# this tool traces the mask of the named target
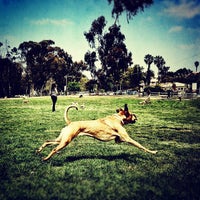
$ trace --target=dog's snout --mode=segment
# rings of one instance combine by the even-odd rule
[[[132,123],[135,123],[137,120],[137,118],[135,114],[132,114]]]

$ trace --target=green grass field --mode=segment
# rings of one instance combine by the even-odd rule
[[[200,100],[183,101],[171,100],[153,100],[150,105],[142,106],[138,104],[141,100],[131,97],[116,97],[58,97],[57,110],[54,114],[51,111],[51,102],[50,97],[36,98],[30,98],[28,103],[23,103],[22,99],[4,99],[0,100],[0,200],[9,199],[68,199],[79,200],[90,199],[111,199],[115,200],[122,199],[146,199],[186,199],[191,200],[200,198],[199,186],[200,180]],[[47,162],[42,162],[42,157],[47,155],[52,150],[53,146],[46,147],[39,155],[35,153],[36,149],[47,139],[52,139],[58,136],[59,132],[65,125],[63,114],[65,107],[73,102],[77,102],[81,105],[84,104],[85,108],[78,111],[71,109],[68,114],[72,120],[95,119],[115,113],[116,108],[122,107],[127,102],[130,110],[137,114],[138,120],[136,124],[126,125],[126,128],[131,137],[146,147],[153,150],[158,150],[158,155],[152,155],[144,152],[128,144],[123,143],[115,145],[114,141],[104,143],[88,137],[79,137],[73,140],[69,145]]]

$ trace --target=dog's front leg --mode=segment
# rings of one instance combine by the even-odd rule
[[[126,143],[127,142],[132,145],[133,145],[138,148],[144,150],[144,151],[149,153],[156,154],[157,152],[158,151],[153,151],[146,148],[139,143],[129,137],[126,139]]]
[[[139,143],[134,140],[131,138],[123,127],[119,127],[118,129],[118,133],[120,133],[118,141],[119,140],[123,142],[126,142],[130,144],[135,146],[136,147],[145,151],[146,152],[153,153],[151,154],[156,154],[157,152],[158,151],[153,151],[146,148]]]

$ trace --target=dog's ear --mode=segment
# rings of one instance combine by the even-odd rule
[[[119,113],[120,111],[124,111],[122,110],[124,109],[120,108],[115,110],[117,111],[115,112]]]
[[[129,117],[130,113],[129,113],[127,104],[125,104],[124,107],[124,115],[127,117]]]
[[[128,105],[126,103],[124,106],[124,111],[128,111]]]

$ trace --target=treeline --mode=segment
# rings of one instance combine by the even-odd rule
[[[106,29],[107,21],[103,15],[93,21],[89,30],[84,32],[84,36],[88,43],[90,48],[85,54],[83,60],[79,61],[73,61],[72,56],[61,48],[56,46],[54,41],[50,40],[44,40],[40,42],[28,41],[23,42],[17,47],[12,48],[6,43],[0,43],[0,97],[9,97],[21,94],[31,95],[32,94],[48,94],[49,89],[52,82],[56,82],[59,91],[64,91],[64,85],[68,91],[78,91],[82,90],[97,91],[115,91],[121,89],[139,88],[141,81],[149,87],[151,80],[155,75],[151,68],[151,64],[155,64],[158,69],[158,76],[159,82],[174,81],[179,80],[186,81],[188,75],[192,71],[185,69],[181,69],[174,73],[169,71],[170,67],[166,65],[164,58],[160,56],[145,55],[144,60],[147,65],[147,69],[139,65],[133,65],[132,52],[129,52],[125,44],[125,36],[121,31],[121,27],[119,24],[119,16],[124,12],[126,13],[127,21],[131,20],[138,12],[143,11],[147,7],[153,4],[153,0],[140,0],[142,1],[132,0],[128,1],[120,0],[117,1],[109,0],[107,2],[113,5],[112,14],[115,23]],[[92,79],[88,79],[85,75],[88,71]]]
[[[0,64],[0,97],[10,97],[21,94],[29,95],[34,93],[41,94],[48,94],[50,86],[53,81],[57,83],[59,91],[63,91],[67,80],[68,84],[68,91],[73,91],[88,90],[92,92],[96,90],[109,91],[114,91],[122,89],[138,88],[141,82],[143,82],[148,86],[151,80],[155,75],[151,68],[151,64],[155,64],[158,68],[160,82],[177,81],[184,82],[188,82],[188,76],[191,72],[191,70],[185,69],[180,69],[175,72],[170,72],[168,67],[166,67],[164,59],[160,56],[145,55],[144,60],[147,65],[146,71],[142,66],[138,65],[132,66],[132,54],[128,52],[124,43],[123,42],[125,37],[120,31],[120,27],[116,25],[109,28],[110,32],[106,32],[103,36],[99,37],[99,46],[95,47],[94,42],[91,46],[94,51],[85,53],[84,61],[73,61],[72,56],[59,47],[55,46],[54,40],[44,40],[38,43],[32,41],[20,43],[19,48],[6,46],[6,51],[3,57],[3,50],[1,51]],[[86,71],[90,72],[92,78],[90,80],[84,75]],[[101,68],[96,68],[96,63],[99,59],[101,63]],[[87,40],[89,32],[85,33]],[[1,49],[4,46],[1,42]],[[90,32],[95,29],[91,28]]]

